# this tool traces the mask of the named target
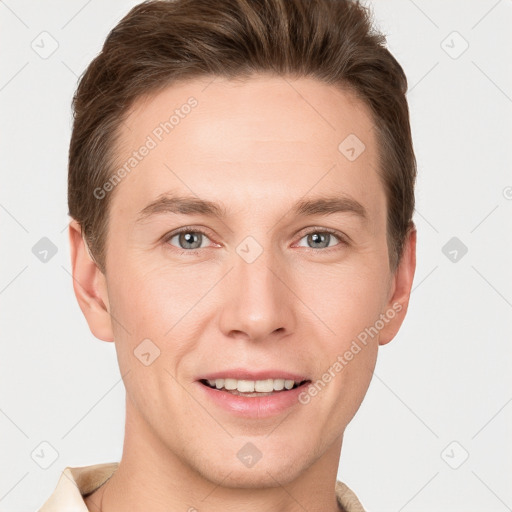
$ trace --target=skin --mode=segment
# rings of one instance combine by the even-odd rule
[[[245,81],[201,79],[178,84],[136,102],[123,127],[116,153],[120,166],[172,112],[194,95],[199,104],[113,190],[104,275],[88,254],[77,221],[70,222],[70,236],[75,295],[95,337],[114,343],[126,390],[126,426],[122,460],[113,476],[85,501],[90,511],[117,512],[122,510],[287,512],[339,510],[334,492],[344,430],[358,409],[370,384],[379,346],[393,340],[406,314],[415,268],[416,231],[412,228],[396,272],[390,269],[386,236],[386,196],[379,176],[376,140],[370,111],[349,92],[313,80],[256,75]],[[399,303],[401,309],[307,405],[298,404],[272,418],[242,419],[220,409],[206,398],[195,379],[204,374],[235,367],[258,369],[277,368],[306,375],[315,382],[349,347],[358,334]],[[139,212],[162,194],[174,192],[222,203],[227,212],[225,219],[196,214],[160,213],[137,223]],[[299,217],[290,213],[295,201],[327,195],[349,196],[366,208],[367,221],[350,211]],[[200,247],[193,252],[178,236],[163,238],[182,226],[205,230]],[[366,145],[357,160],[349,161],[337,147],[352,132]],[[254,262],[248,264],[235,249],[250,234],[264,250]],[[143,339],[151,339],[161,354],[147,367],[133,353]],[[240,462],[236,453],[249,441],[261,451],[263,457],[250,469]],[[323,247],[306,235],[336,229],[347,242],[335,235]]]

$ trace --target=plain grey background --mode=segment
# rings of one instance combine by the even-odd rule
[[[397,338],[381,349],[376,370],[365,401],[346,432],[338,477],[354,489],[368,512],[434,511],[497,512],[512,510],[512,388],[510,379],[512,310],[512,78],[512,1],[377,0],[370,2],[378,28],[387,35],[389,47],[404,68],[410,83],[408,96],[419,173],[415,219],[418,230],[417,268],[408,316]],[[93,338],[76,302],[71,285],[66,202],[67,156],[71,123],[70,101],[80,74],[100,49],[108,32],[137,1],[0,1],[1,72],[0,77],[1,137],[0,229],[2,256],[0,271],[0,319],[1,353],[0,392],[0,512],[36,510],[53,491],[63,468],[120,460],[124,430],[124,392],[113,345]]]

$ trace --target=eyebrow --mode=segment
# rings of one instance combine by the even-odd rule
[[[292,211],[295,216],[302,216],[325,215],[340,213],[349,213],[353,214],[366,222],[369,218],[368,212],[362,204],[353,198],[347,195],[339,195],[332,197],[323,197],[312,199],[302,200],[295,204]]]
[[[222,218],[226,217],[226,211],[225,207],[212,201],[206,200],[191,196],[175,196],[168,194],[164,194],[149,204],[140,211],[136,222],[144,220],[153,215],[173,213],[174,214],[187,214],[185,215],[199,214],[212,217],[218,217]]]
[[[136,221],[141,222],[149,217],[160,214],[169,214],[202,215],[224,219],[227,215],[227,210],[223,204],[191,196],[180,196],[164,194],[153,201],[141,210]],[[291,211],[292,216],[301,216],[328,215],[338,213],[347,213],[355,215],[363,221],[368,221],[368,212],[362,204],[348,195],[342,194],[334,196],[325,196],[300,200],[292,206]]]

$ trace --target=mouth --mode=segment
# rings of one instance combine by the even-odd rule
[[[307,374],[292,373],[281,369],[268,369],[264,370],[234,368],[198,376],[196,383],[202,391],[202,395],[214,406],[228,412],[231,416],[256,421],[278,416],[293,408],[299,414],[306,409],[296,408],[300,402],[300,395],[311,382]]]
[[[228,393],[235,396],[248,397],[261,397],[287,393],[311,382],[310,380],[302,380],[298,381],[290,379],[280,379],[248,380],[240,380],[232,378],[219,378],[217,379],[200,379],[199,382],[203,385],[220,393]]]

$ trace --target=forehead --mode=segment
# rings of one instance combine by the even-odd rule
[[[119,142],[115,151],[118,167],[125,166],[127,175],[117,187],[114,199],[118,207],[129,210],[143,206],[165,192],[179,190],[199,197],[237,204],[238,208],[254,208],[256,202],[273,204],[295,200],[300,196],[340,192],[357,198],[376,216],[383,205],[383,188],[377,173],[377,150],[373,120],[368,108],[349,91],[308,78],[296,79],[258,75],[243,81],[209,77],[172,85],[157,93],[137,100],[121,127]]]

